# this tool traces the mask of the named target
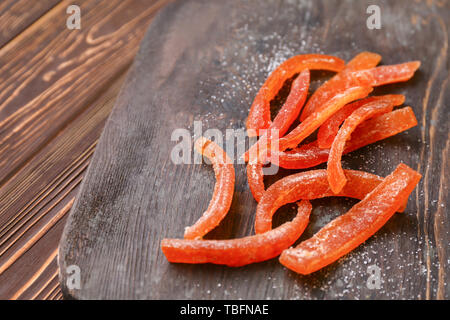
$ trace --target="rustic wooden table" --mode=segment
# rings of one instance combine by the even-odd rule
[[[0,4],[0,251],[0,299],[61,299],[56,262],[57,248],[66,218],[106,120],[141,40],[154,15],[168,0],[85,0],[75,1],[81,10],[81,28],[70,30],[65,23],[70,16],[66,11],[73,1],[46,0],[3,0]]]

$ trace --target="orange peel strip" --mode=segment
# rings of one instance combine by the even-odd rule
[[[216,182],[212,198],[207,209],[200,218],[194,225],[185,228],[184,239],[196,239],[201,238],[218,225],[227,214],[231,206],[234,191],[235,179],[235,172],[232,160],[228,156],[225,151],[214,142],[203,137],[200,137],[195,143],[196,150],[211,161],[215,172]]]
[[[300,120],[303,121],[316,110],[317,110],[331,97],[333,93],[344,88],[349,87],[348,83],[352,81],[349,77],[353,71],[368,69],[375,67],[381,61],[381,56],[377,54],[369,52],[362,52],[355,56],[352,60],[348,62],[344,69],[322,85],[312,94],[305,106],[301,115]]]
[[[405,95],[385,95],[383,96],[374,96],[363,99],[349,104],[345,106],[324,122],[319,128],[317,136],[318,146],[325,149],[330,148],[336,135],[337,135],[340,126],[345,120],[348,117],[357,109],[363,105],[370,102],[377,101],[387,101],[392,103],[392,106],[397,106],[403,104],[405,100]]]

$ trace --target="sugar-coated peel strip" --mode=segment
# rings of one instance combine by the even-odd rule
[[[197,239],[201,238],[218,225],[229,211],[232,201],[234,191],[235,179],[235,172],[233,162],[228,156],[224,150],[215,143],[201,136],[195,143],[196,150],[211,161],[215,173],[216,181],[212,198],[207,209],[196,223],[189,227],[185,228],[184,239]]]
[[[403,104],[405,100],[405,95],[385,95],[383,96],[374,96],[363,99],[349,104],[345,106],[333,115],[322,124],[319,129],[317,134],[317,138],[318,146],[325,149],[330,148],[339,130],[340,125],[344,122],[345,119],[349,116],[357,109],[363,105],[370,102],[377,101],[386,101],[390,102],[393,106],[397,106]]]
[[[309,216],[313,206],[307,201],[301,201],[298,205],[298,213],[294,219],[264,234],[260,234],[237,239],[223,240],[197,240],[175,239],[163,239],[161,243],[161,249],[169,262],[178,263],[189,263],[193,264],[206,263],[218,264],[236,267],[267,260],[276,257],[284,250],[294,244],[304,231],[309,221]]]
[[[335,219],[326,225],[311,238],[301,243],[296,247],[284,250],[279,259],[284,266],[300,274],[306,275],[314,272],[334,262],[354,249],[364,242],[384,225],[407,199],[421,178],[421,175],[404,164],[400,164],[393,173],[388,176],[375,188],[345,214]]]
[[[344,196],[358,199],[362,199],[378,185],[382,181],[381,177],[362,171],[348,170],[344,170],[349,180],[347,184],[340,194],[334,194],[330,188],[327,179],[327,172],[323,169],[319,169],[293,174],[278,180],[265,191],[258,204],[255,217],[255,230],[256,234],[262,234],[272,229],[272,217],[279,208],[285,204],[295,202],[302,199],[309,200],[332,196]]]
[[[353,133],[351,139],[345,144],[344,154],[351,152],[365,146],[387,138],[409,129],[417,125],[417,120],[411,107],[404,107],[371,119],[367,120],[358,126]],[[277,152],[270,158],[279,160],[275,164],[286,169],[304,169],[316,166],[320,164],[328,161],[329,149],[318,148],[317,141],[306,144],[289,151]]]
[[[265,191],[264,180],[263,168],[263,164],[259,162],[251,163],[249,162],[247,165],[247,179],[249,186],[249,187],[254,198],[257,202],[259,202],[262,196]]]
[[[291,150],[287,151],[279,151],[271,150],[271,157],[273,164],[277,165],[282,168],[287,169],[305,169],[314,167],[322,163],[327,162],[329,154],[329,149],[323,149],[318,147],[317,140],[306,144],[304,144]]]
[[[306,100],[310,83],[310,74],[309,70],[304,70],[295,78],[293,82],[288,96],[285,102],[282,107],[277,114],[274,119],[268,130],[268,133],[278,130],[278,136],[280,137],[284,136],[284,135],[292,124],[298,117],[303,106]]]
[[[350,72],[373,68],[380,62],[381,56],[377,54],[369,52],[362,52],[357,55],[350,61],[347,64],[342,70],[329,80],[327,81],[316,90],[309,99],[304,108],[300,120],[303,121],[316,110],[318,110],[334,93],[347,87],[350,80],[348,79]]]
[[[347,182],[342,166],[341,160],[345,145],[347,141],[358,125],[370,118],[385,113],[392,111],[394,105],[388,101],[380,101],[373,101],[363,105],[352,113],[344,122],[334,140],[330,149],[330,154],[328,158],[327,165],[328,180],[331,188],[334,193],[339,193]]]
[[[279,150],[283,151],[289,148],[294,148],[317,129],[330,117],[345,105],[353,101],[364,98],[374,89],[367,87],[352,87],[336,94],[319,110],[314,112],[309,116],[295,128],[286,135],[279,139]]]
[[[319,54],[306,54],[292,57],[285,61],[274,70],[269,76],[256,95],[251,107],[247,121],[246,126],[249,131],[249,135],[254,134],[258,134],[260,129],[265,129],[269,128],[271,123],[270,112],[270,102],[279,92],[286,80],[290,79],[296,74],[307,69],[310,70],[326,70],[338,72],[344,68],[345,62],[341,59],[332,56]]]

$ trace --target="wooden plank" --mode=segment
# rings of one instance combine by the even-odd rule
[[[154,12],[163,5],[166,1],[125,0],[127,1],[80,1],[82,25],[81,30],[70,30],[66,28],[67,15],[65,11],[71,1],[63,1],[19,37],[0,50],[0,179],[0,184],[13,175],[22,164],[34,154],[58,132],[64,125],[72,120],[121,70],[131,62],[136,52],[138,44]]]
[[[57,4],[61,0],[42,0],[30,2],[29,0],[5,0],[0,3],[0,48],[19,34]]]
[[[154,21],[143,42],[139,53],[97,147],[64,231],[58,258],[64,295],[71,298],[88,299],[147,299],[426,299],[449,298],[449,270],[448,197],[448,116],[450,101],[448,90],[448,40],[449,2],[419,1],[362,1],[354,2],[332,1],[208,1],[179,1],[165,8]],[[382,54],[384,65],[419,59],[423,63],[412,81],[379,89],[375,93],[401,93],[406,95],[406,105],[412,105],[420,124],[409,131],[346,156],[344,166],[376,173],[385,177],[401,162],[421,171],[423,179],[412,195],[405,213],[396,215],[370,240],[336,263],[310,276],[300,276],[283,268],[276,259],[240,268],[206,265],[168,264],[160,249],[160,240],[165,237],[182,237],[184,228],[197,220],[210,199],[214,178],[211,167],[204,165],[175,165],[169,156],[175,143],[169,139],[176,128],[191,129],[194,120],[202,120],[203,129],[243,128],[252,99],[269,72],[280,62],[295,54],[318,52],[336,55],[347,60],[364,49]],[[230,213],[220,226],[209,234],[208,238],[229,238],[252,234],[256,204],[249,191],[243,165],[236,165],[236,190]],[[332,198],[314,201],[314,211],[308,228],[300,240],[308,238],[322,226],[354,204],[353,200]],[[366,26],[368,4],[378,4],[382,12],[382,30],[370,30]],[[81,289],[67,288],[66,267],[77,264],[81,271]],[[381,288],[373,291],[367,284],[371,264],[380,267]],[[286,206],[277,213],[277,224],[292,215],[293,206]],[[276,176],[267,178],[269,183],[295,171],[281,170]]]

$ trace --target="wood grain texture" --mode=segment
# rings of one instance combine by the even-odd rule
[[[449,73],[448,50],[450,9],[448,1],[212,1],[178,1],[164,9],[152,23],[99,142],[65,227],[58,257],[63,294],[68,298],[87,299],[109,298],[134,299],[441,299],[450,297],[449,281],[448,154]],[[384,65],[413,60],[422,60],[421,69],[410,82],[378,88],[373,94],[398,93],[407,95],[405,105],[412,105],[420,125],[396,136],[344,156],[344,167],[369,171],[384,176],[390,173],[401,161],[423,173],[423,179],[411,196],[405,213],[396,215],[372,238],[336,263],[310,276],[300,276],[283,268],[276,259],[240,268],[206,265],[169,264],[158,247],[163,237],[182,237],[184,228],[196,221],[208,204],[214,184],[213,169],[206,165],[176,165],[169,159],[176,142],[170,140],[173,130],[183,127],[191,131],[194,119],[202,121],[203,129],[243,128],[253,98],[270,71],[286,58],[296,54],[319,52],[335,55],[347,61],[362,50],[381,53]],[[247,184],[244,165],[236,165],[236,188],[231,210],[221,225],[209,234],[208,238],[232,238],[252,234],[256,206]],[[330,198],[313,201],[314,209],[309,226],[300,240],[308,238],[333,218],[349,209],[356,201]],[[368,4],[379,4],[382,16],[382,30],[369,30],[366,26]],[[78,265],[81,270],[81,290],[66,287],[68,265]],[[380,267],[381,289],[371,290],[367,284],[371,264]],[[285,206],[275,215],[275,226],[293,215],[294,206]],[[281,169],[278,175],[267,177],[267,185],[294,171]],[[324,80],[329,74],[313,73],[314,79]]]
[[[41,0],[37,1],[23,0],[3,0],[0,4],[0,47],[1,47],[10,41],[37,20],[49,10],[57,4],[61,0]]]
[[[49,255],[55,253],[65,220],[105,122],[110,112],[141,39],[154,13],[163,5],[165,1],[109,1],[104,5],[97,1],[79,2],[82,12],[83,29],[71,32],[65,28],[66,8],[70,2],[61,3],[0,50],[1,67],[0,78],[8,80],[0,92],[3,99],[0,112],[3,125],[0,134],[4,139],[0,147],[0,157],[5,165],[1,174],[0,197],[0,299],[60,299],[61,295],[58,283],[56,256],[49,260]],[[39,70],[35,69],[36,64],[44,65],[50,60],[55,61],[56,56],[58,62]],[[35,56],[41,56],[34,64],[29,62]],[[64,42],[68,36],[74,40]],[[56,37],[60,42],[53,42]],[[51,74],[51,79],[45,76]]]

